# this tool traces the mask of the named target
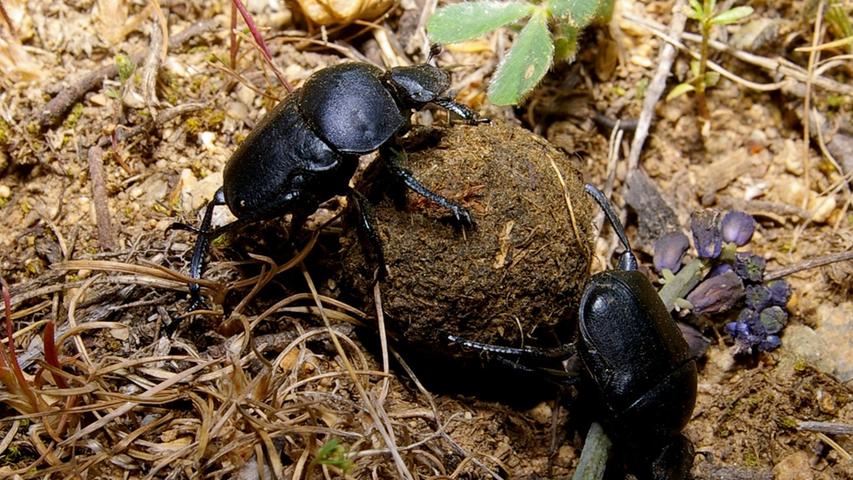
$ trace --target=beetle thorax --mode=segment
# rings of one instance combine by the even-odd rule
[[[418,109],[424,105],[437,99],[449,88],[449,77],[445,72],[437,67],[427,64],[393,68],[387,73],[386,81],[399,105],[404,108]]]

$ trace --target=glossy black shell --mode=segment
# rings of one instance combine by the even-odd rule
[[[230,158],[224,170],[223,187],[226,203],[237,218],[251,221],[275,217],[286,212],[309,214],[330,197],[344,193],[357,165],[357,155],[374,151],[390,140],[406,123],[400,108],[382,79],[385,72],[371,65],[362,63],[346,63],[320,70],[264,117]]]
[[[347,158],[334,150],[310,129],[300,114],[295,92],[261,120],[231,157],[225,167],[223,175],[223,186],[226,203],[233,214],[239,218],[248,220],[270,218],[285,212],[303,209],[311,212],[324,201],[342,192],[354,172],[357,162],[356,158]]]
[[[299,96],[300,109],[305,119],[322,139],[338,151],[344,153],[363,154],[377,149],[391,138],[407,122],[394,98],[382,80],[385,72],[374,66],[363,63],[345,63],[320,70],[309,78],[302,87]]]
[[[588,283],[581,301],[578,352],[598,393],[603,422],[617,436],[640,439],[671,437],[681,431],[689,420],[695,403],[697,379],[696,363],[690,356],[686,342],[654,288],[643,274],[637,271],[612,270],[600,273],[592,277]]]

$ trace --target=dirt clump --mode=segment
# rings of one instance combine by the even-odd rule
[[[584,193],[581,175],[562,152],[524,129],[501,122],[476,126],[456,125],[451,128],[433,130],[434,145],[409,152],[407,165],[418,180],[438,193],[469,208],[476,220],[476,229],[454,232],[448,211],[410,192],[402,212],[387,198],[375,206],[376,225],[382,239],[390,276],[380,284],[385,322],[391,336],[415,350],[456,358],[480,355],[448,342],[448,333],[477,341],[510,346],[553,344],[570,340],[582,289],[589,273],[591,244],[591,203]],[[367,265],[353,233],[347,238],[341,292],[352,292],[363,301],[367,312],[376,312],[369,299],[374,297]]]

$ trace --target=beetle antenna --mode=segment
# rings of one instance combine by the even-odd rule
[[[612,205],[603,192],[596,187],[590,184],[585,184],[585,190],[599,205],[605,214],[621,242],[626,250],[620,258],[620,268],[623,270],[636,270],[638,267],[638,263],[625,233],[623,225],[613,209]]]
[[[442,50],[442,46],[436,43],[430,44],[430,50],[427,59],[426,63],[435,66],[435,61],[436,57],[440,54]]]

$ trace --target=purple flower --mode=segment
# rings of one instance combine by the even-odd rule
[[[683,255],[689,246],[688,238],[681,232],[670,232],[657,239],[654,244],[654,254],[653,258],[655,270],[660,273],[666,268],[676,274],[681,267],[681,260]]]
[[[691,229],[694,241],[694,246],[700,258],[715,258],[719,257],[722,247],[722,239],[720,230],[718,224],[718,212],[707,210],[694,212],[691,216]]]
[[[771,305],[772,294],[769,288],[763,284],[757,284],[753,285],[746,286],[745,299],[745,303],[747,307],[756,311],[760,311]]]
[[[778,334],[785,326],[788,319],[788,315],[782,307],[778,306],[772,306],[763,310],[762,310],[759,316],[760,321],[768,334]]]
[[[731,211],[726,214],[721,223],[721,231],[723,241],[736,244],[738,246],[742,246],[749,242],[755,230],[755,219],[750,215],[740,211]]]
[[[781,339],[776,335],[768,335],[765,339],[758,344],[758,351],[768,351],[773,350],[777,348],[781,345]]]
[[[766,284],[767,287],[770,293],[770,298],[769,305],[776,305],[784,308],[787,304],[792,292],[790,285],[787,281],[783,279],[774,280]]]
[[[720,263],[712,267],[706,278],[714,277],[733,270],[731,264],[727,263]]]
[[[744,288],[743,283],[739,277],[731,270],[720,275],[706,279],[687,295],[686,299],[692,304],[694,313],[698,315],[713,313],[719,313],[730,309],[744,296]]]
[[[734,266],[734,270],[743,280],[758,283],[762,281],[766,265],[766,260],[761,256],[749,253],[737,253]]]
[[[741,311],[736,321],[728,323],[724,329],[734,339],[734,355],[746,355],[758,351],[768,351],[779,347],[782,343],[777,333],[783,328],[788,315],[779,307],[770,307],[759,314],[748,308]],[[785,320],[780,320],[784,316]]]

